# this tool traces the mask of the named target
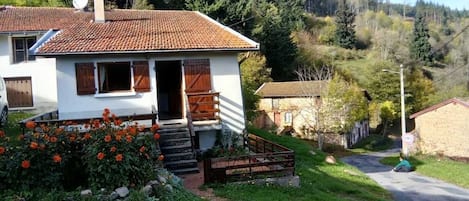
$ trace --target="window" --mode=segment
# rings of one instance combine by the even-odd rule
[[[286,112],[285,114],[284,123],[287,124],[291,124],[292,122],[292,113],[290,112]]]
[[[118,62],[114,63],[98,63],[99,87],[99,93],[106,93],[116,91],[127,91],[131,90],[131,73],[130,62]]]
[[[272,109],[279,109],[279,100],[281,99],[276,98],[272,98]]]
[[[16,37],[12,39],[13,49],[13,61],[14,63],[18,63],[26,61],[31,61],[35,60],[35,56],[31,55],[29,55],[28,49],[32,47],[36,42],[36,37]]]
[[[97,69],[95,73],[95,63],[75,63],[76,68],[77,94],[80,95],[94,94],[98,90],[99,93],[106,93],[119,92],[132,91],[132,87],[135,92],[150,92],[149,66],[147,61],[135,61],[133,62],[119,62],[97,63]],[[94,83],[99,83],[97,88]]]

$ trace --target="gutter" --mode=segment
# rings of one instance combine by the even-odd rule
[[[39,39],[36,42],[30,49],[29,47],[28,53],[32,55],[36,55],[36,54],[38,50],[42,45],[48,41],[57,34],[59,33],[59,30],[57,29],[50,29]]]

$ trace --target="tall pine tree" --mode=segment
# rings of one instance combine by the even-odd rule
[[[431,45],[428,40],[430,38],[429,31],[429,30],[425,21],[425,19],[421,12],[417,12],[417,15],[415,19],[413,33],[412,40],[410,44],[410,50],[411,58],[419,61],[426,62],[432,62],[433,60],[432,48]]]
[[[346,3],[346,0],[342,0],[339,4],[339,8],[336,12],[336,16],[335,21],[336,22],[335,41],[338,46],[345,48],[350,49],[354,48],[357,40],[355,34],[355,25],[353,24],[355,19],[355,14]]]

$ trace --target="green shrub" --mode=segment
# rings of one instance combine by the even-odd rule
[[[137,124],[125,125],[106,108],[102,120],[95,120],[85,125],[83,130],[72,122],[65,122],[65,126],[47,125],[38,125],[31,121],[26,123],[26,132],[19,137],[21,141],[15,146],[11,144],[3,131],[0,132],[0,178],[1,182],[0,189],[19,189],[26,190],[40,187],[46,189],[56,189],[61,190],[65,187],[71,189],[78,187],[76,183],[78,177],[85,177],[89,183],[84,179],[78,185],[88,185],[95,188],[112,188],[122,186],[138,186],[155,177],[154,169],[162,165],[162,156],[154,141],[160,139],[157,133],[158,125],[152,126],[150,132],[144,132],[145,128]]]

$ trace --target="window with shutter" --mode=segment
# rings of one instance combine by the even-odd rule
[[[133,70],[134,76],[134,90],[137,92],[149,92],[150,90],[150,85],[149,70],[149,66],[147,61],[135,61],[133,62],[134,66]]]
[[[95,94],[96,89],[95,85],[94,70],[94,64],[92,63],[77,63],[75,64],[76,72],[77,92],[78,95],[80,95]]]

